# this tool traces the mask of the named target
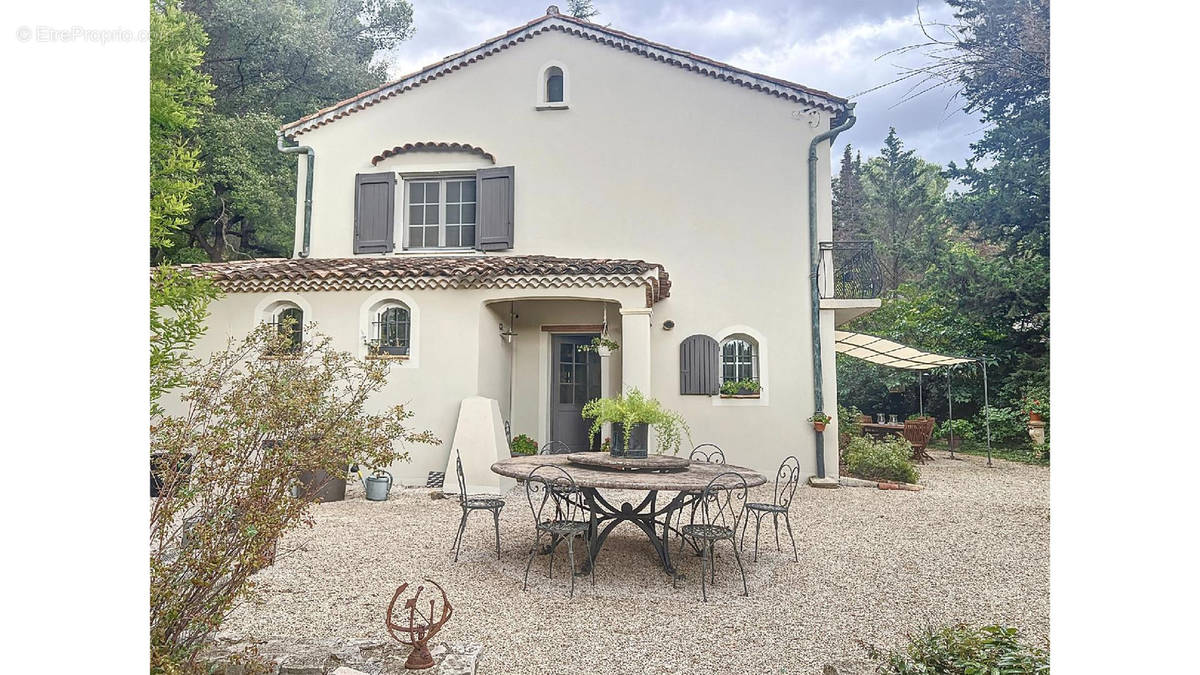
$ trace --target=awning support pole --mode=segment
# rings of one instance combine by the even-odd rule
[[[947,395],[949,410],[949,418],[948,422],[949,436],[950,458],[954,460],[954,436],[953,432],[952,387],[952,382],[951,378],[952,372],[952,368],[947,368],[947,387],[948,391]]]
[[[985,426],[987,434],[987,466],[992,468],[991,447],[990,424],[990,413],[988,399],[987,370],[986,361],[982,359],[980,360],[983,370],[983,379],[985,403]]]
[[[924,417],[923,398],[923,371],[918,371],[918,384],[919,402],[920,416]]]

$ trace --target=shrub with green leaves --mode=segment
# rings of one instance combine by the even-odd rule
[[[1028,420],[1028,415],[1022,411],[1007,407],[992,407],[987,410],[986,417],[984,411],[980,411],[976,423],[980,438],[986,438],[985,419],[990,422],[990,433],[993,444],[1008,447],[1027,447],[1031,442],[1027,432]]]
[[[915,483],[919,480],[919,473],[911,460],[912,446],[899,435],[878,440],[863,436],[852,438],[846,450],[845,459],[847,469],[851,474],[869,480]]]
[[[1049,655],[1042,650],[1023,643],[1017,629],[998,625],[976,627],[959,624],[936,630],[928,626],[920,634],[908,635],[908,644],[899,650],[885,652],[873,647],[868,647],[869,656],[880,663],[875,672],[887,675],[1040,675],[1049,673]]]
[[[537,453],[538,449],[536,441],[527,435],[521,434],[512,439],[510,443],[510,448],[511,452],[521,455],[533,455]]]
[[[977,439],[977,431],[975,425],[968,420],[964,419],[955,419],[953,420],[947,420],[938,425],[934,434],[934,438],[939,439],[948,439],[949,437],[951,428],[953,428],[953,434],[956,439],[961,439],[964,443]]]

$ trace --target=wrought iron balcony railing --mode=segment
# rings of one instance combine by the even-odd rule
[[[874,243],[870,241],[836,241],[832,242],[820,242],[821,261],[819,271],[821,298],[854,299],[871,299],[879,297],[883,287],[882,268],[874,250]]]

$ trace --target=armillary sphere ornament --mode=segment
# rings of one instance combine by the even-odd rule
[[[424,604],[420,597],[426,586],[418,586],[410,598],[406,599],[397,617],[395,611],[397,602],[409,587],[407,581],[398,587],[387,609],[385,624],[390,635],[400,643],[411,646],[412,650],[404,664],[406,669],[426,669],[436,665],[427,645],[428,641],[437,634],[453,614],[453,608],[441,586],[430,579],[424,579],[441,593],[440,611],[435,611],[438,601],[434,598],[428,598],[428,615],[421,608]]]

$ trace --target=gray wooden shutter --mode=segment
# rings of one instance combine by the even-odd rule
[[[680,395],[716,395],[719,391],[719,345],[715,339],[707,335],[697,334],[684,339],[680,345]]]
[[[396,177],[393,172],[370,174],[356,174],[355,181],[354,253],[376,253],[392,251],[394,247],[394,225]]]
[[[512,249],[514,240],[514,166],[479,169],[476,173],[478,209],[477,213],[476,244],[475,249],[483,251]]]

